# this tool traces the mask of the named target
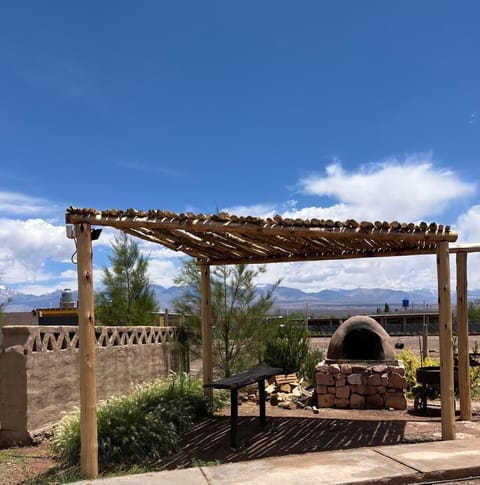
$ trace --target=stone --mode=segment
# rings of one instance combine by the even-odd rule
[[[278,407],[283,409],[292,410],[296,409],[296,406],[294,402],[290,401],[284,401],[280,403],[279,403]]]
[[[324,373],[328,373],[328,369],[329,367],[326,363],[325,365],[325,361],[323,361],[318,364],[317,364],[315,368],[316,372]]]
[[[331,374],[327,374],[319,372],[317,372],[316,375],[316,381],[317,385],[325,385],[330,386],[335,384],[335,380],[333,376]]]
[[[381,377],[381,385],[386,387],[387,385],[388,387],[389,377],[388,373],[383,373]]]
[[[350,397],[350,393],[351,391],[350,386],[345,386],[341,387],[337,387],[336,390],[336,395],[335,393],[336,398],[344,399],[348,399]]]
[[[286,384],[281,384],[279,387],[279,391],[282,392],[286,393],[290,393],[292,389],[290,384],[284,383]]]
[[[366,404],[365,396],[362,396],[358,394],[352,394],[350,398],[350,407],[353,409],[365,409],[365,402]]]
[[[328,369],[329,373],[334,374],[339,374],[340,372],[340,366],[337,364],[330,364]]]
[[[367,386],[367,390],[366,394],[370,396],[376,394],[378,394],[378,387],[380,386],[369,386],[371,385]]]
[[[407,409],[407,401],[405,395],[402,393],[394,393],[390,394],[386,394],[385,399],[385,406],[389,408],[392,408],[396,410],[403,410]]]
[[[324,394],[328,393],[328,387],[326,386],[322,386],[318,385],[316,389],[318,395],[319,394]]]
[[[353,385],[351,386],[352,390],[352,393],[354,393],[362,395],[366,395],[367,393],[368,386],[364,384],[359,384],[361,385]]]
[[[350,399],[336,398],[335,401],[335,407],[336,407],[340,409],[348,409],[350,406]]]
[[[330,394],[325,394],[323,395],[318,395],[317,398],[317,404],[319,408],[330,408],[334,407],[335,403],[335,399],[334,395]]]
[[[352,373],[352,367],[351,365],[347,363],[343,363],[341,366],[341,373],[345,375],[348,375]]]
[[[369,409],[383,409],[384,405],[384,401],[383,397],[377,394],[373,394],[375,395],[370,395],[366,397],[366,408]]]
[[[405,389],[406,387],[406,378],[395,372],[392,372],[389,379],[389,383],[388,386],[395,389]]]
[[[346,378],[340,374],[339,373],[336,379],[336,387],[346,386]]]
[[[358,385],[363,384],[362,375],[357,373],[353,374],[348,375],[347,380],[348,383]]]
[[[388,368],[386,365],[377,365],[372,367],[372,371],[375,373],[377,373],[381,374],[386,372]]]
[[[381,375],[378,373],[374,373],[368,377],[368,381],[367,381],[369,386],[378,386],[382,384],[382,382]]]
[[[394,372],[402,376],[406,375],[405,374],[405,368],[402,366],[390,366],[390,368],[389,368],[391,372]]]

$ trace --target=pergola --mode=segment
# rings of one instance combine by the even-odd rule
[[[214,265],[279,263],[416,255],[436,255],[439,310],[440,362],[442,440],[455,440],[454,369],[449,254],[457,254],[457,312],[460,407],[461,419],[471,419],[471,404],[469,374],[467,304],[467,253],[480,250],[480,245],[448,246],[457,240],[458,235],[447,226],[434,223],[358,222],[352,219],[343,222],[319,219],[290,219],[277,216],[271,218],[241,217],[224,213],[209,215],[186,213],[179,214],[161,210],[138,211],[133,209],[121,210],[103,210],[69,207],[66,212],[66,224],[73,225],[77,245],[80,349],[81,355],[80,383],[81,431],[81,470],[88,479],[98,475],[96,410],[95,342],[91,226],[109,226],[153,243],[157,243],[195,258],[201,269],[203,370],[204,384],[213,382],[210,266]],[[211,400],[213,389],[205,390]]]

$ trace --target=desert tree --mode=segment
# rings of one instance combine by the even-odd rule
[[[109,257],[111,268],[103,267],[102,281],[103,289],[95,294],[95,310],[97,322],[102,325],[121,325],[125,326],[142,325],[153,325],[156,318],[154,314],[158,309],[156,299],[147,273],[148,267],[148,259],[140,250],[137,242],[123,232],[115,236],[112,246],[113,255]]]
[[[265,266],[250,267],[244,264],[228,266],[215,266],[211,274],[211,293],[213,336],[213,356],[215,368],[224,376],[228,377],[233,373],[244,369],[252,365],[261,363],[265,342],[271,327],[266,324],[266,318],[274,303],[274,292],[280,281],[261,291],[255,283],[256,278],[265,271]],[[183,292],[173,303],[175,311],[188,316],[190,340],[199,344],[201,331],[201,302],[200,267],[192,260],[185,260],[179,274],[174,283],[183,287]]]

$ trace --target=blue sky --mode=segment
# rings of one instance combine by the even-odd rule
[[[480,148],[480,4],[476,2],[298,2],[166,2],[158,1],[48,2],[20,1],[3,4],[0,19],[0,283],[10,288],[37,294],[65,287],[76,287],[76,269],[70,260],[74,244],[65,238],[64,215],[66,207],[161,209],[210,213],[220,210],[241,214],[373,220],[432,221],[451,225],[460,233],[459,242],[480,242],[479,160]],[[428,257],[270,267],[264,281],[283,275],[283,284],[311,291],[339,287],[435,288],[435,261]],[[158,247],[144,247],[151,254],[151,279],[168,287],[178,269],[179,255]],[[95,245],[95,265],[99,270],[107,261],[112,234],[107,231]],[[480,287],[477,257],[470,257],[470,285]]]

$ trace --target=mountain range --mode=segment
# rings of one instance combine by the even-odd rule
[[[437,294],[435,290],[425,289],[406,291],[379,288],[331,289],[308,293],[301,290],[280,285],[275,291],[275,309],[283,312],[297,310],[306,311],[317,314],[330,313],[346,308],[350,309],[354,308],[366,311],[373,312],[378,308],[383,309],[386,302],[392,310],[401,309],[404,300],[408,300],[410,309],[429,307],[435,307],[437,303]],[[30,311],[37,308],[53,308],[58,307],[61,294],[61,290],[39,296],[25,294],[0,287],[0,303],[8,302],[5,312],[17,312]],[[160,308],[163,312],[165,308],[172,310],[172,301],[182,295],[182,288],[177,286],[165,287],[158,285],[152,285]],[[480,290],[469,290],[469,300],[480,298]],[[272,285],[263,285],[256,287],[259,293],[266,292]],[[453,305],[456,292],[452,291]],[[73,292],[74,300],[78,295]]]

